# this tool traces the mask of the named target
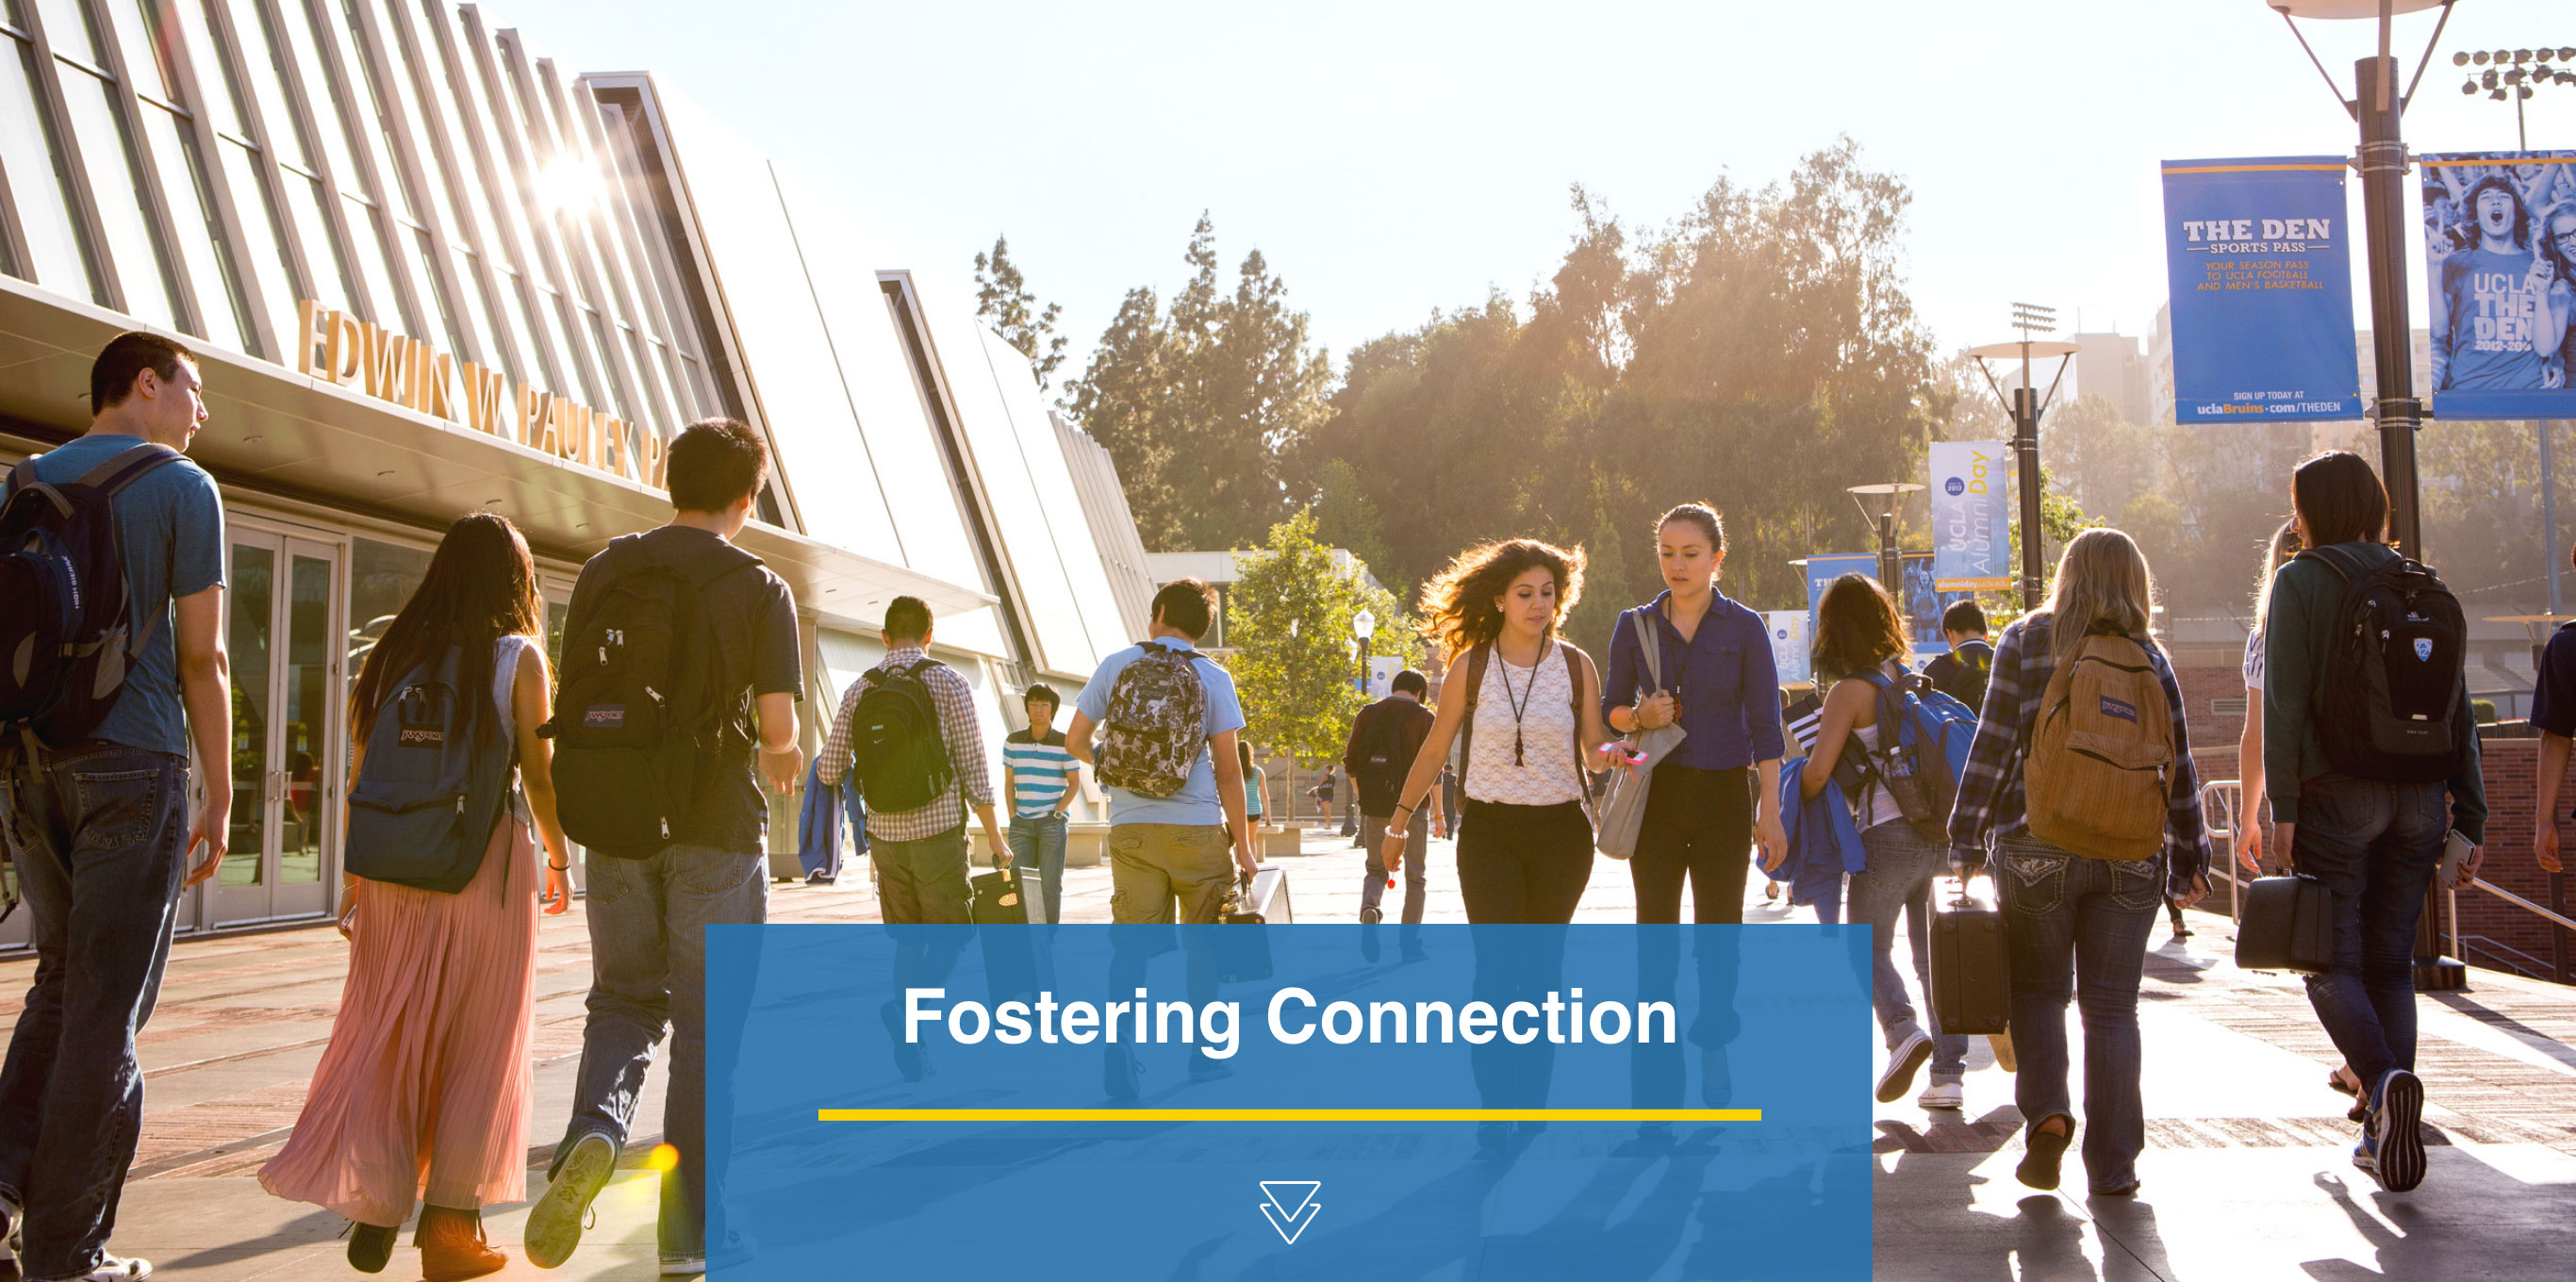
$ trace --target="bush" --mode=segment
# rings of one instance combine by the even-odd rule
[[[2472,699],[2473,717],[2476,723],[2482,725],[2492,725],[2498,721],[2497,709],[2494,701],[2486,699]]]

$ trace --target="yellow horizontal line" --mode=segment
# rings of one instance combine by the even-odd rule
[[[1692,1122],[1761,1122],[1761,1109],[1243,1109],[1200,1108],[1077,1108],[1073,1109],[819,1109],[818,1121],[1055,1122],[1144,1121],[1173,1122],[1499,1122],[1522,1121]]]
[[[2343,163],[2324,164],[2236,165],[2232,166],[2168,167],[2161,171],[2166,174],[2189,174],[2212,173],[2289,171],[2339,171],[2350,167]]]

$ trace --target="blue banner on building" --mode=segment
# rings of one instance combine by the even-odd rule
[[[1867,926],[1421,926],[1404,930],[1348,925],[886,927],[871,924],[709,928],[709,1037],[710,1240],[756,1243],[750,1259],[712,1258],[714,1282],[747,1282],[782,1272],[971,1279],[1743,1276],[1862,1280],[1871,1276],[1872,1027]],[[1388,935],[1380,962],[1362,931]]]
[[[1933,553],[1913,552],[1900,554],[1900,586],[1892,593],[1918,659],[1946,653],[1949,647],[1939,624],[1943,611],[1953,602],[1973,597],[1973,591],[1940,591],[1936,586]],[[1808,637],[1816,636],[1816,615],[1827,587],[1843,573],[1856,573],[1876,580],[1879,576],[1878,557],[1868,554],[1821,554],[1809,557],[1805,563],[1809,590]]]
[[[2177,422],[2346,420],[2361,417],[2350,259],[2343,158],[2332,156],[2165,161],[2163,168],[2176,414]]]
[[[2444,420],[2576,418],[2576,393],[2569,376],[2576,359],[2576,229],[2576,151],[2428,155],[2420,159],[2430,302],[2430,410]]]
[[[2006,491],[2010,468],[2009,445],[2004,442],[1936,441],[1928,447],[1928,475],[1934,542],[1933,563],[1934,589],[1941,591],[2001,590],[2013,586]]]

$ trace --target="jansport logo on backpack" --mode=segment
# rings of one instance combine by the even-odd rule
[[[724,698],[714,636],[699,602],[706,588],[725,575],[761,564],[757,557],[726,544],[682,565],[662,560],[628,536],[614,541],[595,567],[607,580],[565,643],[554,717],[539,732],[556,742],[553,772],[561,821],[568,836],[584,845],[616,851],[659,847],[674,840],[716,753],[748,741],[744,692]]]
[[[487,701],[461,688],[459,650],[451,646],[435,665],[421,664],[403,678],[377,713],[350,797],[345,863],[352,875],[443,893],[459,893],[475,876],[506,801],[514,756]]]
[[[182,456],[164,445],[146,444],[122,450],[74,481],[56,484],[38,481],[30,459],[11,471],[0,507],[0,597],[13,607],[0,620],[0,725],[29,724],[47,742],[66,743],[88,737],[112,707],[135,660],[163,620],[158,613],[135,629],[123,569],[121,541],[112,506],[116,494],[153,470]]]
[[[2330,767],[2356,777],[2399,782],[2428,782],[2450,777],[2472,727],[2467,724],[2463,692],[2466,625],[2461,605],[2432,569],[2408,558],[2393,557],[2373,568],[2345,547],[2333,546],[2303,552],[2298,560],[2318,562],[2333,570],[2345,584],[2317,686],[2316,728]]]
[[[2032,835],[2073,853],[2096,858],[2139,860],[2151,857],[2162,847],[2174,750],[2170,706],[2146,648],[2128,636],[2112,633],[2087,636],[2072,658],[2058,667],[2047,686],[2024,766],[2026,817]]]
[[[853,707],[849,742],[853,754],[851,771],[858,776],[865,804],[871,812],[885,814],[921,809],[943,796],[953,784],[955,769],[945,742],[942,723],[934,698],[920,675],[936,663],[926,658],[901,668],[879,668],[864,675]]]
[[[1099,782],[1150,797],[1169,797],[1181,792],[1205,746],[1205,689],[1195,666],[1196,651],[1141,642],[1142,654],[1122,669],[1113,684],[1097,750]]]

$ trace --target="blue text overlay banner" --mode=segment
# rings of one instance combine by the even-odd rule
[[[864,1264],[869,1276],[974,1278],[1610,1278],[1709,1275],[1864,1280],[1871,1270],[1872,1023],[1866,926],[1359,926],[1045,927],[721,926],[708,928],[710,1241],[741,1232],[757,1254],[715,1267],[716,1282],[768,1277],[787,1260]],[[1134,1100],[1116,1098],[1131,1058],[1142,1074]]]
[[[2352,420],[2361,417],[2343,158],[2331,156],[2166,161],[2163,168],[2177,422]]]

